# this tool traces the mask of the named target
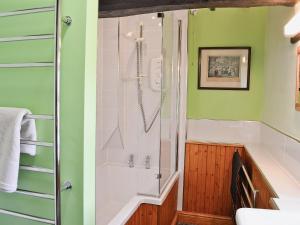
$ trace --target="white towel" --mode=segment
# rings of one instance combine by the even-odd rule
[[[31,114],[30,110],[18,108],[8,108],[0,107],[0,191],[11,192],[15,192],[17,188],[19,170],[20,158],[20,153],[25,153],[34,156],[36,153],[36,146],[25,145],[21,145],[20,142],[21,139],[32,140],[36,140],[36,130],[35,121],[31,119],[24,119],[25,115]]]

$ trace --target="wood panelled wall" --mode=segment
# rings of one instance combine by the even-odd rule
[[[148,204],[141,204],[134,214],[133,215],[126,224],[127,225],[171,225],[172,221],[176,215],[177,209],[177,199],[178,185],[178,181],[177,181],[172,188],[170,192],[165,200],[161,206]]]
[[[225,216],[232,216],[232,205],[230,192],[231,174],[231,162],[235,149],[239,150],[243,154],[243,146],[237,146],[194,143],[186,143],[185,166],[184,189],[184,201],[183,210],[186,211]]]
[[[249,173],[254,186],[259,191],[256,202],[256,208],[261,208],[268,209],[272,208],[270,202],[270,198],[277,196],[254,162],[243,146],[239,145],[208,144],[203,143],[190,142],[186,144],[185,161],[184,184],[184,191],[183,210],[191,212],[217,215],[224,216],[232,216],[232,204],[230,190],[232,163],[233,154],[237,149],[243,159]]]

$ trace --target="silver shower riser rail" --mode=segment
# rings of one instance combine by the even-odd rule
[[[4,37],[0,38],[0,43],[7,42],[11,42],[24,41],[41,40],[53,39],[56,37],[52,34],[44,34],[40,35],[28,35],[22,36],[8,37]]]
[[[17,16],[22,15],[31,14],[47,12],[55,11],[55,6],[49,6],[45,7],[33,8],[19,10],[8,12],[4,12],[0,13],[0,17],[2,17]]]
[[[46,218],[39,217],[28,214],[20,213],[13,211],[6,210],[2,209],[0,209],[0,214],[4,214],[25,219],[46,224],[53,224],[55,225],[55,221],[54,220],[50,220]]]

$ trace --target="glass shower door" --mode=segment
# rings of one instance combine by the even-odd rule
[[[169,180],[176,171],[177,169],[177,138],[178,118],[179,84],[178,70],[179,56],[179,30],[178,21],[174,17],[173,12],[166,12],[164,14],[162,30],[163,36],[162,50],[163,60],[163,66],[161,86],[161,120],[160,149],[160,164],[159,171],[160,177],[159,188],[161,194]]]

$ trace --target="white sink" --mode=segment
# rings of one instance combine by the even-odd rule
[[[242,208],[237,211],[236,215],[236,219],[237,225],[300,225],[300,212],[291,212],[276,210],[257,209],[247,208]]]

